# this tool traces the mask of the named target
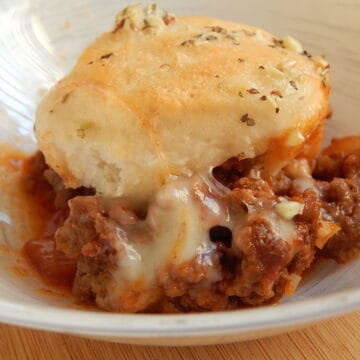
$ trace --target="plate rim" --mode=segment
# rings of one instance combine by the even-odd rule
[[[251,331],[255,332],[270,329],[279,329],[285,327],[298,326],[355,311],[360,308],[360,289],[352,289],[310,299],[302,300],[296,302],[222,312],[213,312],[189,314],[130,314],[112,313],[62,308],[56,306],[32,305],[21,303],[13,303],[0,299],[0,322],[37,329],[84,335],[111,337],[124,337],[134,339],[157,337],[166,338],[187,338],[191,336],[199,337],[210,335],[227,335],[235,333],[239,334]]]

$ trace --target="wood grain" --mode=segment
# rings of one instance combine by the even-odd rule
[[[360,312],[333,320],[329,320],[303,330],[265,339],[226,345],[190,347],[169,347],[135,346],[111,343],[86,339],[60,334],[30,330],[0,324],[0,360],[20,360],[47,359],[55,360],[76,359],[99,360],[103,359],[146,360],[215,360],[219,359],[234,360],[279,360],[283,359],[290,360],[304,359],[308,360],[317,359],[356,360],[360,359]]]

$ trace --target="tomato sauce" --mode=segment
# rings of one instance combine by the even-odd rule
[[[56,251],[55,243],[53,238],[48,238],[44,238],[29,240],[24,247],[24,252],[32,264],[45,282],[51,285],[71,286],[76,270],[76,263],[71,259],[66,258],[63,253]]]
[[[68,215],[68,209],[56,209],[54,205],[55,195],[54,190],[45,178],[43,173],[46,169],[43,165],[44,163],[39,160],[39,156],[35,156],[23,160],[21,183],[21,189],[24,194],[24,199],[28,207],[31,211],[31,225],[33,229],[32,237],[25,244],[23,250],[24,255],[42,278],[46,284],[67,287],[71,286],[76,272],[76,261],[68,258],[61,252],[57,251],[54,239],[54,235],[56,231],[63,223]]]

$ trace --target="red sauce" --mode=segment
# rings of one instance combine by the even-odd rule
[[[66,258],[63,253],[56,251],[55,243],[52,237],[50,238],[43,238],[31,240],[26,243],[24,247],[24,251],[31,263],[36,269],[45,282],[51,285],[71,286],[76,270],[76,263],[71,259]]]
[[[31,226],[33,230],[31,237],[24,246],[23,251],[25,256],[45,282],[50,285],[63,286],[71,286],[76,272],[76,261],[68,258],[61,252],[57,251],[54,239],[54,235],[56,231],[64,222],[68,214],[68,209],[57,210],[54,205],[55,194],[52,188],[43,175],[43,170],[39,165],[37,172],[36,158],[31,157],[23,161],[21,183],[21,189],[24,194],[24,199],[31,213]]]
[[[57,229],[61,227],[68,215],[68,209],[65,202],[61,209],[55,207],[55,202],[56,195],[52,187],[44,176],[44,170],[46,170],[46,165],[40,161],[37,163],[36,155],[35,157],[11,159],[7,165],[21,168],[21,181],[20,192],[23,197],[26,210],[31,216],[31,226],[32,230],[28,240],[23,249],[24,255],[42,278],[46,284],[53,285],[63,288],[65,287],[69,288],[72,284],[76,271],[77,259],[69,259],[63,253],[56,250],[56,244],[54,240],[54,236]],[[349,137],[344,139],[334,140],[329,148],[324,150],[324,153],[330,154],[334,152],[342,152],[346,153],[350,151],[354,148],[358,148],[360,143],[359,137]],[[302,274],[305,282],[314,267],[322,260],[317,255],[317,260],[313,262],[307,271]],[[318,137],[314,136],[314,144],[318,143]],[[281,159],[283,153],[279,150],[279,159]],[[23,276],[21,269],[18,275]],[[44,292],[49,292],[45,288]]]

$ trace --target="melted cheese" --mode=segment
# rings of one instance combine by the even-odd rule
[[[316,186],[315,183],[314,179],[310,177],[299,177],[294,180],[293,183],[295,187],[295,189],[301,193],[303,193],[305,190],[310,189],[314,191],[315,193],[319,195],[319,191]]]
[[[118,289],[125,285],[142,281],[148,286],[156,285],[158,273],[168,266],[177,266],[189,261],[195,261],[208,271],[203,281],[209,282],[221,280],[221,275],[214,270],[214,256],[216,252],[216,245],[210,241],[209,230],[215,226],[225,226],[235,232],[248,225],[248,218],[256,214],[270,224],[270,228],[275,237],[290,244],[297,239],[296,225],[293,219],[287,219],[277,213],[272,201],[258,199],[256,205],[250,207],[248,212],[243,211],[231,212],[224,200],[224,192],[229,191],[217,183],[211,177],[195,176],[191,178],[178,178],[161,188],[150,205],[148,211],[146,219],[137,223],[135,227],[131,227],[128,231],[117,228],[118,242],[118,268],[113,274]]]
[[[209,228],[218,225],[229,225],[230,217],[227,209],[221,201],[219,195],[220,190],[216,188],[209,180],[197,176],[190,179],[179,179],[163,187],[157,194],[154,201],[150,206],[146,220],[137,224],[137,229],[125,232],[119,228],[117,232],[119,240],[118,245],[123,248],[119,251],[118,268],[114,276],[118,282],[130,282],[144,279],[149,283],[155,280],[158,271],[168,265],[178,265],[189,260],[195,259],[199,263],[210,268],[213,264],[212,258],[215,251],[215,245],[209,240]]]
[[[280,216],[274,211],[269,211],[266,215],[266,220],[267,218],[270,222],[272,226],[272,230],[273,232],[278,238],[288,242],[291,242],[295,240],[297,236],[295,222],[292,220],[286,219]]]

